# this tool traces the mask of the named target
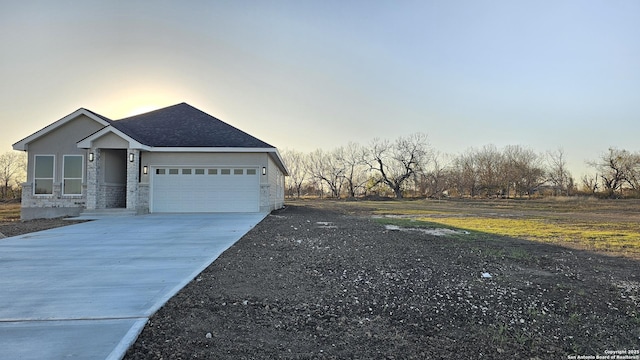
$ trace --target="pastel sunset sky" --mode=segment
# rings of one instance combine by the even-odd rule
[[[113,120],[184,101],[275,146],[303,151],[334,148],[352,141],[366,144],[376,137],[392,139],[415,132],[426,132],[435,150],[453,154],[490,143],[495,145],[520,144],[542,152],[563,147],[576,179],[585,171],[585,163],[612,146],[638,152],[640,145],[640,0],[568,0],[514,1],[510,0],[382,1],[12,1],[0,0],[0,152],[12,151],[10,145],[83,106]]]

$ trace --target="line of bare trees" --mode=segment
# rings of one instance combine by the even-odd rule
[[[561,148],[543,153],[539,153],[525,146],[511,144],[500,149],[494,145],[486,145],[480,148],[471,148],[460,154],[450,155],[439,153],[431,147],[425,134],[417,133],[393,140],[375,139],[367,145],[352,143],[327,151],[319,149],[308,154],[293,150],[284,150],[282,154],[291,176],[287,179],[287,195],[292,197],[311,196],[340,198],[345,197],[394,196],[399,199],[405,196],[432,197],[439,198],[444,196],[463,197],[499,197],[564,196],[587,194],[611,197],[640,196],[640,154],[613,148],[589,165],[596,170],[596,174],[583,176],[581,184],[577,184],[569,171],[565,152]]]
[[[21,197],[21,184],[26,180],[26,158],[25,153],[20,153],[13,151],[0,154],[0,200],[16,199]]]
[[[376,139],[367,147],[354,143],[328,151],[319,149],[307,154],[292,150],[285,150],[282,154],[290,172],[290,176],[287,180],[288,195],[299,196],[310,193],[338,198],[344,195],[350,197],[391,192],[398,198],[402,198],[411,180],[417,177],[433,155],[425,134],[417,133],[405,137],[401,137],[392,142],[388,140]]]
[[[286,179],[287,195],[293,197],[307,196],[334,197],[394,196],[399,199],[407,195],[421,197],[529,197],[533,195],[564,195],[586,194],[612,198],[640,197],[640,153],[611,147],[597,159],[587,163],[596,173],[582,176],[580,184],[576,183],[568,169],[566,156],[563,148],[541,153],[520,145],[509,145],[500,149],[494,145],[486,145],[480,148],[471,148],[457,155],[440,154],[431,147],[425,134],[415,133],[395,140],[375,139],[367,145],[352,143],[327,151],[321,149],[308,153],[285,149],[281,152],[291,175]],[[14,199],[21,197],[21,185],[26,179],[26,158],[24,153],[8,152],[0,154],[0,200]]]

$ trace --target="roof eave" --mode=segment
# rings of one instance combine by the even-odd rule
[[[154,152],[202,152],[227,153],[231,152],[252,153],[258,153],[278,151],[272,147],[165,147],[155,146],[151,147],[149,151]]]
[[[276,163],[284,175],[284,176],[288,176],[290,175],[288,170],[280,154],[276,148],[273,149],[276,151],[274,151],[269,154]]]

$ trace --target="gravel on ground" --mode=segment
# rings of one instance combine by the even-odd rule
[[[124,359],[444,359],[566,359],[570,356],[596,357],[625,351],[629,356],[640,349],[640,277],[637,260],[509,238],[467,238],[463,235],[439,236],[421,231],[402,231],[379,224],[366,213],[347,213],[338,206],[317,206],[309,203],[275,211],[223,254],[154,315],[127,353]],[[67,219],[0,222],[0,233],[10,236],[71,224]]]
[[[550,245],[508,238],[476,240],[386,229],[368,216],[348,214],[337,208],[327,209],[310,206],[292,206],[272,213],[218,259],[154,315],[126,355],[125,359],[313,359],[317,358],[338,359],[565,359],[570,355],[592,356],[605,355],[609,351],[640,349],[640,277],[637,260],[608,256]]]

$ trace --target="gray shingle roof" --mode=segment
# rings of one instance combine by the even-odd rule
[[[274,147],[220,120],[185,103],[175,105],[120,120],[113,121],[111,125],[139,142],[148,146],[163,147],[233,147],[256,148],[272,148]]]
[[[110,119],[104,116],[94,112],[90,110],[85,108],[81,108],[88,112],[89,112],[94,115],[104,120],[109,123],[113,123],[113,120]]]

